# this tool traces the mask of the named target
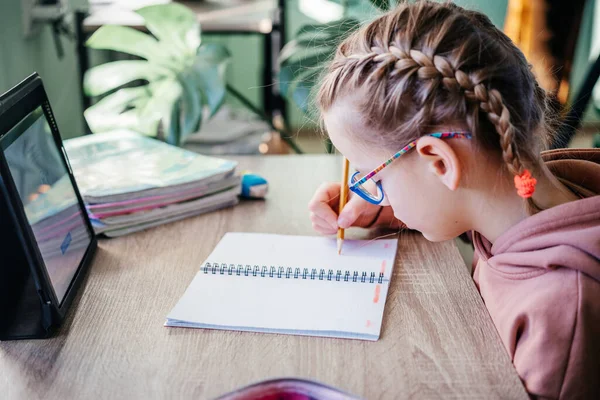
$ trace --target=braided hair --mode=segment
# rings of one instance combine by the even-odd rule
[[[431,1],[419,1],[415,3],[404,3],[361,28],[341,43],[323,78],[317,97],[318,106],[322,112],[327,111],[339,97],[363,87],[365,95],[357,105],[365,121],[378,134],[360,138],[368,143],[388,147],[399,147],[427,133],[436,126],[460,122],[468,126],[478,144],[500,153],[507,171],[514,176],[519,195],[526,198],[529,211],[533,213],[539,210],[531,198],[535,185],[535,175],[538,171],[539,153],[548,142],[546,120],[546,93],[538,84],[522,52],[481,13],[464,9],[451,3],[439,3]]]

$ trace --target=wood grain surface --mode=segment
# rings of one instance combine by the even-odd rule
[[[147,399],[212,398],[259,380],[287,376],[311,378],[368,399],[426,398],[526,398],[525,392],[476,289],[453,242],[431,243],[417,234],[403,233],[400,238],[393,279],[388,295],[381,339],[376,342],[281,335],[163,327],[165,317],[186,289],[205,258],[227,230],[312,235],[306,204],[321,181],[339,179],[340,158],[322,155],[318,156],[280,156],[239,158],[241,165],[263,175],[271,183],[267,201],[246,201],[235,207],[160,227],[119,239],[102,240],[88,276],[61,331],[51,340],[0,342],[0,397],[7,399]],[[366,238],[377,233],[347,230],[348,238]]]

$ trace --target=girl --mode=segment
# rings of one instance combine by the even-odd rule
[[[340,184],[325,184],[317,191],[309,206],[314,229],[324,234],[334,234],[338,227],[388,225],[405,225],[420,232],[431,241],[443,241],[471,230],[478,260],[474,273],[475,281],[506,348],[530,395],[536,398],[600,398],[600,195],[600,153],[593,150],[541,152],[551,133],[546,122],[546,94],[538,85],[522,53],[482,14],[453,5],[424,1],[403,5],[373,21],[346,39],[340,46],[323,79],[317,99],[330,139],[358,171],[350,181],[353,196],[339,217],[336,207]]]

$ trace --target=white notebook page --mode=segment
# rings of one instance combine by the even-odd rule
[[[338,255],[335,239],[315,237],[236,233],[227,233],[202,266],[183,296],[168,316],[165,326],[173,326],[265,332],[378,340],[380,333],[384,308],[398,240],[359,241],[345,240],[342,255]],[[287,273],[270,275],[271,267],[283,267]],[[262,271],[254,276],[255,265]],[[288,267],[293,269],[292,275],[286,271]],[[268,273],[262,273],[263,267],[267,267]],[[305,267],[309,270],[309,275],[304,274]],[[356,279],[353,271],[359,272]]]

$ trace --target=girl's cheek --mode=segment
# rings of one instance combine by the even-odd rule
[[[385,181],[381,180],[381,189],[383,192],[383,201],[379,204],[382,206],[387,206],[391,205],[390,196],[389,192],[390,193],[389,189],[393,189],[388,186],[387,181]]]
[[[387,201],[387,205],[391,206],[397,216],[402,215],[408,214],[412,214],[413,202],[413,198],[414,194],[407,190],[402,190],[405,188],[395,187],[388,191],[384,191],[385,194],[384,201]]]
[[[384,189],[384,199],[381,205],[387,206],[391,206],[394,211],[398,211],[401,210],[405,202],[400,191],[395,188],[388,191]]]

